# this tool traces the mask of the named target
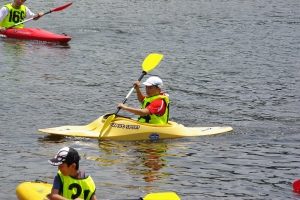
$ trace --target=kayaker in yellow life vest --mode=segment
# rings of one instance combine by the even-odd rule
[[[53,186],[51,192],[48,196],[49,200],[58,199],[64,199],[68,200],[69,199],[80,200],[84,199],[85,200],[97,200],[95,193],[96,187],[92,178],[83,171],[79,171],[79,163],[80,157],[77,151],[70,147],[65,147],[60,149],[54,158],[47,161],[54,166],[58,166],[58,172],[54,179]]]
[[[35,14],[34,13],[30,11],[31,10],[24,5],[23,5],[26,0],[13,0],[15,1],[11,4],[7,4],[3,6],[0,10],[0,32],[1,32],[5,31],[7,27],[13,26],[15,24],[23,21],[27,19],[34,18],[34,20],[37,20],[45,14],[42,12]],[[14,28],[23,28],[24,26],[24,24],[23,23],[13,27]]]
[[[128,111],[134,114],[138,115],[138,121],[153,124],[166,124],[168,123],[169,115],[169,98],[167,94],[161,92],[162,87],[163,83],[161,79],[157,76],[153,76],[149,78],[143,83],[146,87],[146,92],[147,96],[143,95],[143,94],[140,89],[140,83],[139,81],[133,82],[136,86],[137,97],[140,102],[142,103],[142,107],[139,109],[126,106],[122,103],[118,105],[118,108]]]

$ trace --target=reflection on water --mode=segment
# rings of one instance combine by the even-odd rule
[[[155,182],[155,181],[160,179],[164,176],[168,176],[168,173],[160,172],[159,170],[166,166],[167,166],[167,160],[164,159],[164,155],[165,157],[168,148],[166,144],[162,143],[142,143],[136,148],[136,152],[141,152],[140,159],[139,159],[142,165],[145,166],[145,169],[140,170],[140,173],[144,176],[144,180],[147,182]]]
[[[67,43],[52,43],[41,41],[20,40],[14,39],[4,38],[6,39],[1,39],[0,41],[3,45],[3,49],[1,48],[3,51],[4,57],[8,58],[7,62],[11,61],[16,62],[25,57],[28,52],[27,51],[37,51],[40,47],[41,46],[45,46],[57,48],[70,48],[69,44]]]
[[[1,40],[2,44],[3,42],[4,52],[11,53],[20,53],[20,50],[23,54],[24,50],[24,45],[26,45],[26,41],[20,40],[9,39],[5,39]]]
[[[31,84],[35,84],[37,77],[32,78],[39,69],[45,72],[50,69],[53,74],[52,67],[64,63],[69,63],[68,55],[70,47],[67,43],[62,44],[58,43],[52,43],[40,41],[21,40],[5,38],[1,38],[0,41],[1,46],[0,51],[0,58],[1,56],[0,64],[2,67],[2,71],[1,76],[3,79],[15,82],[24,82],[28,80],[32,80]],[[29,83],[22,85],[29,88],[33,88],[37,85],[31,85]],[[46,60],[42,63],[39,63],[38,60],[43,57]]]
[[[17,70],[21,69],[20,68],[19,65],[22,63],[21,60],[25,55],[26,53],[25,49],[26,41],[15,40],[9,39],[4,39],[0,42],[3,43],[2,48],[3,53],[5,56],[4,55],[5,60],[2,60],[6,63],[15,63],[16,65],[12,66]]]
[[[126,165],[124,167],[127,171],[133,178],[137,176],[142,176],[145,182],[154,182],[158,180],[162,179],[162,177],[168,176],[168,173],[162,172],[159,170],[167,166],[167,160],[163,158],[167,155],[168,146],[162,142],[151,142],[141,143],[143,142],[126,143],[114,141],[100,141],[99,144],[100,149],[106,153],[98,156],[87,156],[86,159],[93,160],[99,162],[101,166],[114,166],[120,164]]]
[[[57,54],[56,55],[57,60],[61,57],[66,57],[66,54],[63,52],[58,52],[50,50],[54,48],[56,49],[58,48],[69,49],[70,47],[68,43],[52,43],[40,41],[21,40],[5,38],[3,40],[3,37],[0,41],[2,48],[0,49],[1,61],[2,65],[6,64],[7,65],[11,65],[13,70],[19,72],[17,71],[22,71],[22,68],[27,65],[30,66],[34,64],[35,63],[34,59],[36,59],[36,56],[41,57],[48,57],[53,53]],[[43,51],[40,51],[41,47],[46,47],[44,46],[51,48],[49,49],[43,49]]]

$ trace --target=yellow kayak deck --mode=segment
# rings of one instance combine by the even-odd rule
[[[110,124],[108,128],[102,133],[100,139],[121,140],[133,141],[138,140],[147,140],[168,139],[172,139],[186,137],[208,136],[227,132],[232,131],[232,127],[228,126],[218,127],[186,127],[181,124],[175,122],[169,121],[169,123],[164,125],[159,124],[155,124],[141,123],[129,118],[123,117],[116,117]],[[49,134],[53,135],[64,136],[69,136],[91,138],[99,138],[100,132],[109,114],[107,114],[100,117],[91,123],[87,125],[81,126],[76,126],[70,125],[51,128],[39,129],[38,131]]]
[[[51,193],[52,186],[53,185],[48,183],[37,181],[35,182],[24,182],[17,186],[16,191],[16,193],[18,200],[48,200],[47,195]]]

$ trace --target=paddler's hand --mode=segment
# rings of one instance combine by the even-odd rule
[[[37,20],[43,16],[44,14],[45,13],[41,12],[39,13],[34,16],[34,20]]]
[[[117,108],[119,108],[125,110],[126,110],[127,106],[126,107],[123,103],[119,103],[121,104],[118,104]]]
[[[137,81],[133,82],[133,85],[136,85],[135,89],[139,89],[140,87],[140,81]]]
[[[3,32],[7,29],[5,27],[0,27],[0,32]]]

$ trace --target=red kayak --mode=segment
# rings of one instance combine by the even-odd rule
[[[15,39],[28,40],[36,40],[50,42],[66,43],[70,41],[71,39],[71,37],[63,34],[58,34],[47,31],[41,29],[35,28],[10,28],[5,31],[0,33],[3,37],[11,38]]]

